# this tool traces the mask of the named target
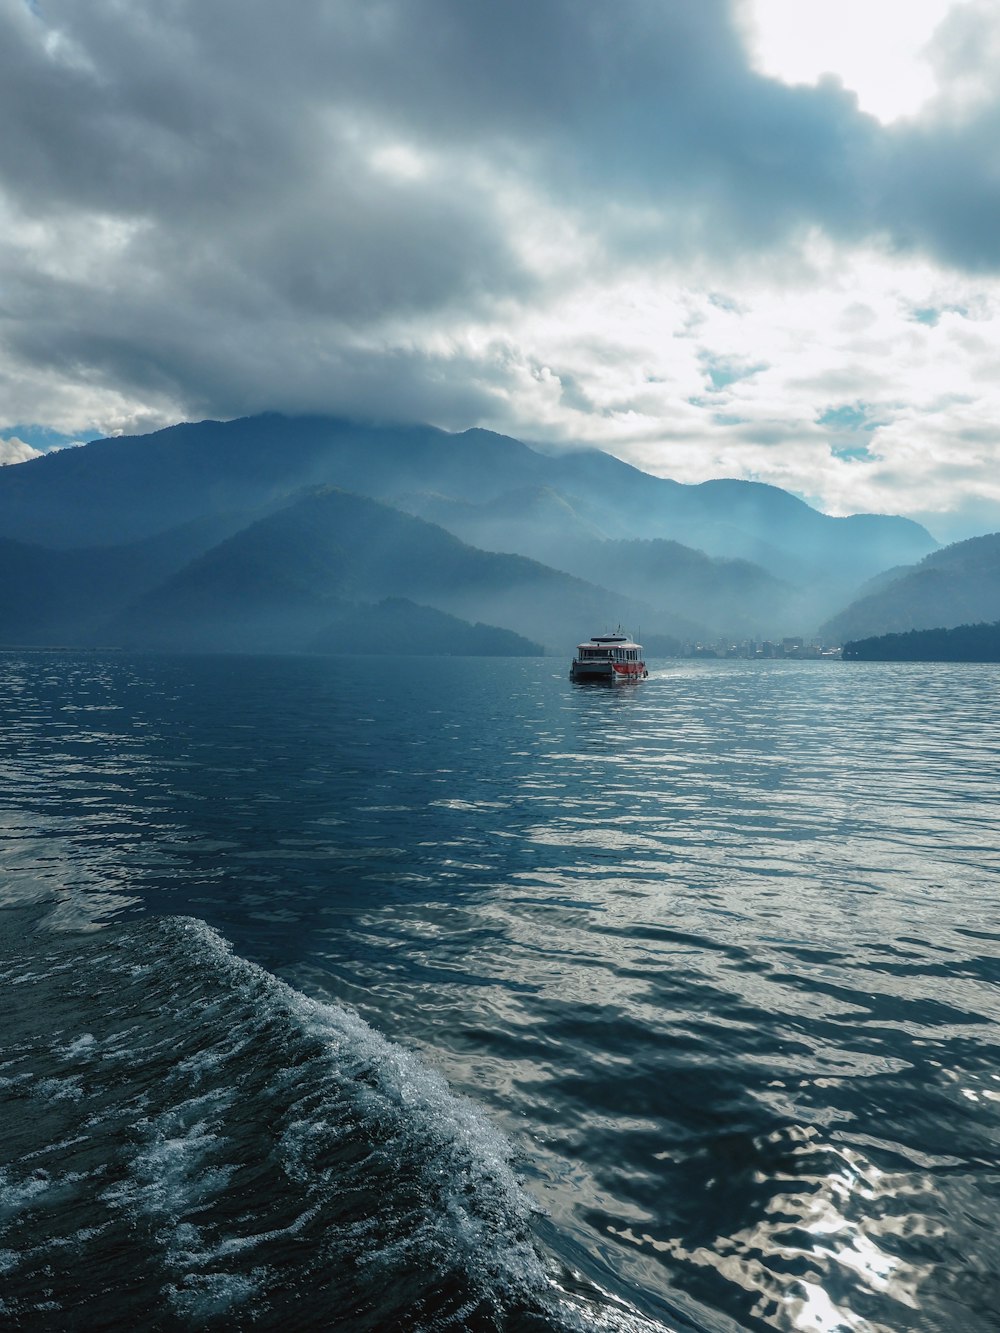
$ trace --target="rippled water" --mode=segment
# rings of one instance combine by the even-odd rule
[[[1000,1327],[1000,1059],[1000,882],[998,669],[992,666],[812,663],[662,663],[641,686],[572,686],[561,662],[437,660],[190,658],[0,655],[0,973],[0,1319],[28,1328],[142,1327],[992,1329]]]

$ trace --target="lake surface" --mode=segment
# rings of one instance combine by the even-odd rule
[[[573,686],[559,660],[185,658],[5,653],[0,666],[0,1325],[35,1330],[165,1328],[624,1330],[994,1330],[1000,1327],[1000,729],[997,666],[663,661],[639,686]]]

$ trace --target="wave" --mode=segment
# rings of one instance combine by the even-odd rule
[[[0,1101],[14,1130],[0,1175],[0,1271],[5,1277],[0,1317],[37,1329],[74,1327],[333,1326],[355,1329],[648,1328],[653,1325],[611,1298],[567,1280],[531,1234],[536,1208],[515,1175],[512,1143],[468,1100],[455,1095],[441,1077],[347,1009],[310,999],[235,953],[216,931],[192,917],[138,922],[82,940],[48,939],[6,962],[1,978],[14,1003],[0,1067]]]

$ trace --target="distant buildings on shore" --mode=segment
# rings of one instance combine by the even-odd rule
[[[710,642],[684,642],[678,656],[698,658],[825,660],[840,659],[842,652],[841,647],[823,644],[817,641],[807,641],[800,637],[786,637],[779,641],[746,639],[738,641],[723,639]]]

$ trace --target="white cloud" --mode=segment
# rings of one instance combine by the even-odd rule
[[[831,74],[857,95],[861,108],[887,123],[920,110],[940,90],[928,49],[936,29],[956,5],[953,0],[797,0],[744,0],[744,22],[757,69],[789,83],[815,84]]]
[[[17,437],[13,436],[5,439],[0,436],[0,466],[5,466],[20,463],[39,456],[41,452]]]
[[[789,487],[832,510],[950,511],[986,521],[994,501],[1000,353],[1000,190],[994,168],[1000,111],[987,57],[998,31],[994,5],[927,0],[868,3],[865,55],[894,31],[895,55],[933,72],[936,92],[917,115],[883,126],[833,83],[793,88],[753,70],[727,0],[677,6],[639,0],[624,13],[573,0],[477,7],[462,0],[386,0],[377,7],[315,6],[293,23],[259,0],[177,3],[49,0],[40,12],[0,0],[0,112],[11,129],[0,141],[0,427],[35,421],[67,435],[134,433],[176,420],[278,409],[421,419],[456,429],[476,423],[551,443],[591,442],[679,480],[748,475]],[[862,91],[831,35],[819,62]],[[787,26],[829,6],[797,1]]]
[[[670,271],[579,284],[570,294],[543,306],[504,311],[502,320],[470,324],[442,343],[437,329],[407,325],[405,342],[447,378],[450,366],[489,392],[489,421],[514,433],[552,443],[593,443],[662,475],[693,482],[721,475],[748,476],[792,489],[834,512],[948,511],[987,499],[1000,502],[1000,413],[1000,281],[947,276],[929,264],[901,261],[874,250],[849,252],[817,242],[801,261],[797,283],[786,286],[763,273],[731,272],[723,290],[685,285]]]

